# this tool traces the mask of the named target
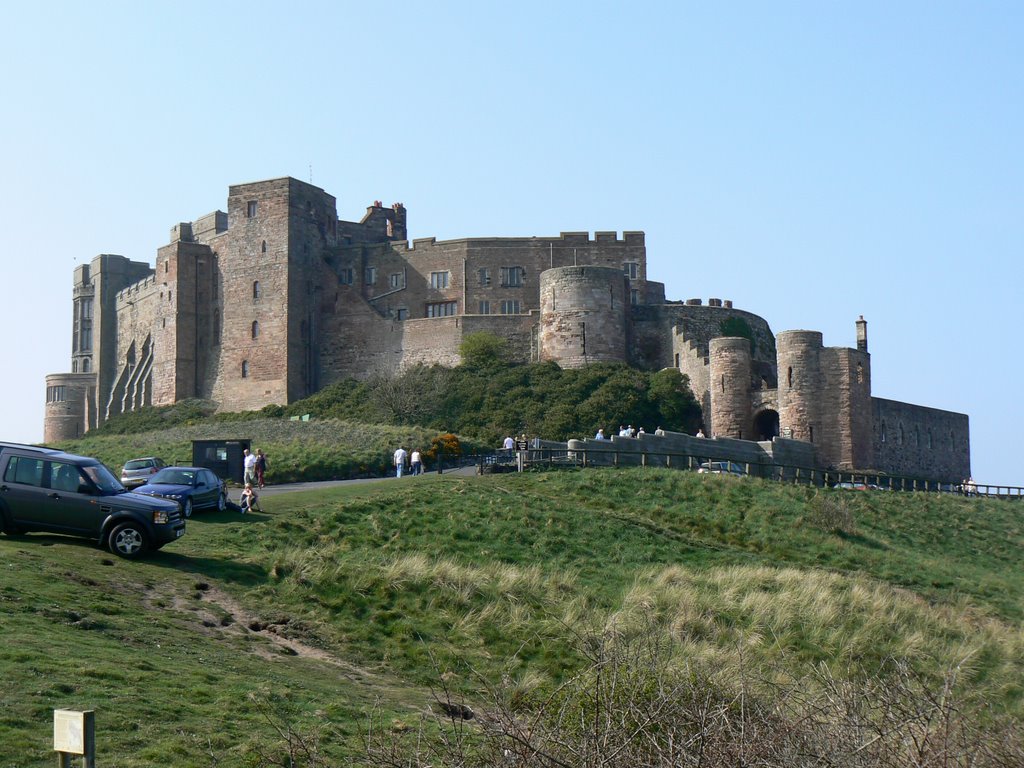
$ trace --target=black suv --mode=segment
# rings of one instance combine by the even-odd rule
[[[92,538],[121,557],[134,558],[146,551],[157,549],[185,534],[185,521],[177,503],[128,492],[106,466],[96,459],[74,455],[50,448],[0,442],[0,528],[9,534],[31,531],[44,531]]]

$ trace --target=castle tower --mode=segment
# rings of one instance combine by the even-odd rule
[[[828,364],[825,369],[827,385],[822,408],[832,419],[825,419],[826,427],[820,448],[820,456],[830,464],[841,469],[866,469],[875,467],[872,446],[872,416],[870,366],[870,356],[865,352],[853,349],[840,348],[824,350]]]
[[[540,276],[540,300],[541,312],[539,342],[540,360],[551,360],[566,368],[578,368],[594,362],[624,362],[628,359],[629,295],[628,279],[621,269],[592,266],[572,266],[544,270]]]
[[[235,407],[256,409],[271,403],[292,402],[319,389],[320,318],[323,287],[323,254],[336,242],[338,225],[335,198],[319,188],[289,177],[230,187],[228,203],[228,231],[222,239],[211,241],[223,290],[219,369],[211,395],[217,402],[234,403]]]
[[[823,346],[821,333],[816,331],[795,330],[782,332],[777,335],[778,387],[779,422],[782,436],[814,443],[816,427],[819,439],[821,428],[817,406],[821,401],[823,386],[820,364],[820,358]]]
[[[715,436],[748,439],[753,439],[753,429],[751,421],[751,348],[749,339],[739,337],[717,337],[709,341],[710,424],[706,425]]]
[[[95,398],[96,374],[92,373],[65,373],[46,375],[46,402],[44,412],[44,426],[43,443],[52,444],[81,437],[91,423],[92,411]]]

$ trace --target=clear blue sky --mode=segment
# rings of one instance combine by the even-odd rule
[[[101,252],[152,261],[173,225],[225,207],[229,184],[289,175],[312,181],[337,197],[340,218],[355,219],[375,199],[406,203],[412,237],[553,235],[566,230],[646,230],[650,277],[665,282],[669,299],[721,297],[766,318],[774,330],[820,329],[828,346],[855,346],[855,319],[868,319],[874,395],[970,414],[973,476],[982,482],[1024,485],[1016,430],[1021,422],[1021,256],[1024,251],[1024,4],[1017,2],[662,2],[268,3],[234,2],[9,4],[3,13],[0,223],[3,274],[0,285],[6,364],[0,387],[0,439],[39,441],[42,435],[45,374],[70,368],[72,270]]]

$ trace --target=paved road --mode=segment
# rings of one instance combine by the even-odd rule
[[[268,496],[297,491],[331,487],[350,484],[363,483],[393,482],[398,479],[393,476],[386,477],[364,478],[344,480],[321,481],[298,483],[268,484],[263,489],[258,491],[261,496]],[[469,466],[445,470],[443,475],[454,475],[471,476],[476,474],[476,466]],[[242,489],[236,488],[229,488],[229,498],[236,503]],[[417,478],[407,475],[402,478],[402,482],[414,482]]]

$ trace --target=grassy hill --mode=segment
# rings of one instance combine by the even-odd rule
[[[198,514],[183,539],[140,563],[121,561],[85,542],[42,535],[0,538],[0,766],[51,764],[52,708],[96,709],[101,764],[200,766],[257,764],[259,751],[280,740],[274,726],[284,717],[305,730],[327,723],[333,734],[324,743],[329,756],[357,755],[370,712],[400,731],[415,723],[439,678],[473,702],[482,681],[501,681],[525,692],[548,689],[584,663],[574,638],[597,626],[657,632],[675,657],[729,671],[752,666],[795,679],[823,666],[842,679],[877,671],[892,657],[907,660],[927,679],[959,664],[966,706],[981,719],[1024,715],[1024,552],[1023,509],[1014,503],[912,494],[823,491],[753,480],[634,468],[457,478],[432,475],[266,498],[264,515]],[[282,454],[290,438],[282,433],[271,456]],[[147,454],[144,441],[121,448]]]
[[[192,464],[192,440],[219,439],[250,439],[254,450],[260,447],[269,457],[268,477],[275,483],[337,479],[383,475],[391,472],[393,451],[401,444],[428,452],[438,432],[420,427],[368,424],[333,418],[300,421],[252,416],[226,421],[202,419],[197,423],[123,434],[91,433],[81,439],[62,443],[59,447],[70,452],[98,458],[116,472],[132,457],[159,456],[169,463]],[[473,450],[470,443],[464,450]]]

